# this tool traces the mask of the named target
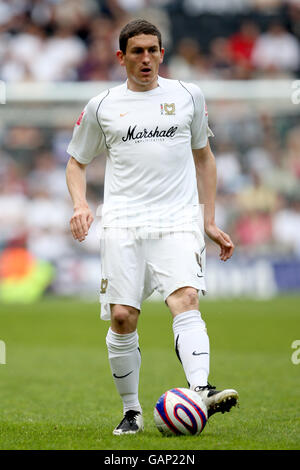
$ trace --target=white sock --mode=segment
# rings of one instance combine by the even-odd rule
[[[184,312],[176,316],[173,321],[173,327],[176,353],[181,362],[188,382],[191,389],[193,389],[197,386],[206,386],[209,373],[209,339],[207,334],[205,322],[203,320],[199,311],[195,310],[190,311]]]
[[[138,398],[139,376],[141,361],[137,331],[127,334],[119,334],[113,331],[109,328],[106,338],[106,342],[108,351],[109,362],[116,387],[123,403],[123,410],[124,414],[129,410],[142,411]]]

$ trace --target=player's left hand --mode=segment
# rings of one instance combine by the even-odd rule
[[[212,224],[206,227],[205,228],[205,232],[211,240],[212,240],[220,246],[220,252],[219,256],[222,261],[225,261],[229,259],[232,255],[234,251],[234,245],[229,235],[218,228],[215,224]]]

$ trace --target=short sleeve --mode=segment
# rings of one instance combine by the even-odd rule
[[[74,157],[78,161],[83,164],[88,164],[98,155],[106,150],[105,136],[97,119],[97,103],[93,98],[85,107],[74,126],[73,135],[67,149],[67,153]]]
[[[194,114],[191,126],[191,145],[192,149],[200,149],[206,146],[208,141],[208,137],[210,137],[214,135],[210,129],[208,123],[208,114],[204,96],[201,90],[198,86],[190,84],[189,89],[193,99],[194,110]]]

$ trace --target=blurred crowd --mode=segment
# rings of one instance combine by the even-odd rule
[[[0,79],[7,82],[69,80],[73,81],[124,80],[123,70],[116,64],[114,53],[118,46],[118,33],[123,24],[133,17],[144,17],[157,24],[162,31],[167,52],[161,75],[185,80],[299,77],[300,2],[293,0],[216,0],[208,2],[200,0],[0,0]],[[218,188],[216,210],[217,223],[233,237],[238,252],[251,256],[279,256],[300,258],[300,129],[298,116],[294,113],[271,113],[251,110],[244,115],[228,112],[225,119],[221,112],[210,113],[210,125],[215,135],[211,142],[218,168]],[[68,158],[66,150],[72,134],[72,127],[15,126],[8,123],[0,127],[0,254],[8,247],[22,246],[39,259],[56,263],[69,259],[76,264],[76,255],[98,256],[99,248],[97,209],[102,202],[105,166],[105,156],[97,157],[88,168],[88,200],[96,218],[86,242],[79,244],[72,239],[69,229],[72,207],[65,180],[65,168]],[[208,253],[216,255],[218,249],[208,242]],[[74,281],[78,271],[73,265]]]
[[[218,115],[211,116],[210,124],[215,134],[211,141],[218,169],[218,191],[216,209],[216,221],[224,230],[229,232],[237,246],[237,252],[250,256],[285,256],[300,257],[300,151],[300,127],[294,115],[271,116],[265,113],[248,116],[218,121]],[[84,243],[80,244],[72,239],[69,229],[69,221],[72,215],[72,207],[65,180],[65,168],[68,158],[66,148],[72,133],[72,128],[7,127],[1,135],[0,180],[0,250],[10,246],[26,246],[30,252],[40,259],[56,262],[66,257],[78,254],[99,255],[99,245],[97,209],[103,198],[105,155],[95,158],[87,168],[88,200],[96,217],[89,235]],[[217,248],[208,242],[208,252],[217,256]]]
[[[167,77],[181,79],[248,79],[266,77],[299,77],[300,63],[300,2],[296,0],[213,0],[209,2],[202,0],[0,0],[0,79],[6,82],[31,81],[65,81],[124,80],[124,71],[116,65],[115,52],[118,47],[118,35],[122,26],[133,17],[143,17],[155,23],[161,29],[166,49],[165,62],[160,73]]]

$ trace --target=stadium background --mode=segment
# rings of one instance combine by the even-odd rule
[[[298,0],[84,0],[0,0],[0,383],[0,449],[287,449],[299,449],[299,341],[300,229],[300,90],[299,63],[300,7]],[[224,265],[218,259],[218,249],[208,241],[208,294],[200,306],[211,338],[212,367],[210,380],[219,387],[233,386],[239,390],[241,407],[225,416],[213,417],[200,439],[188,438],[161,439],[154,425],[152,411],[156,399],[169,387],[185,385],[185,379],[174,352],[171,321],[164,303],[145,303],[139,328],[140,343],[143,359],[141,374],[141,401],[143,405],[146,431],[135,439],[114,440],[111,431],[120,418],[120,403],[111,379],[105,346],[107,323],[99,321],[100,266],[97,216],[85,243],[73,242],[69,229],[72,207],[65,183],[66,150],[74,125],[87,101],[104,88],[124,79],[123,71],[113,61],[120,27],[133,17],[146,17],[161,28],[167,53],[161,72],[163,76],[197,82],[202,87],[207,100],[210,123],[215,135],[211,142],[218,166],[217,223],[230,233],[236,245],[234,257]],[[88,168],[88,199],[95,214],[103,196],[104,156],[99,156]]]
[[[6,86],[6,103],[0,106],[1,129],[0,192],[0,250],[1,296],[4,301],[17,300],[18,289],[5,281],[14,277],[18,286],[41,261],[44,269],[35,277],[35,288],[20,291],[20,298],[39,296],[36,277],[40,278],[41,292],[47,285],[47,292],[65,295],[76,294],[94,300],[99,289],[99,243],[97,235],[97,217],[86,241],[80,245],[71,239],[69,225],[72,209],[65,182],[66,147],[71,137],[73,126],[86,102],[105,87],[124,79],[124,70],[116,64],[115,55],[119,28],[132,17],[145,17],[158,24],[162,31],[166,50],[166,59],[161,69],[162,76],[198,82],[206,95],[210,121],[215,137],[212,142],[218,169],[217,223],[230,233],[237,247],[234,259],[224,267],[217,261],[217,250],[208,241],[208,286],[211,297],[239,295],[271,296],[279,292],[298,290],[300,285],[300,186],[300,150],[299,103],[292,100],[293,86],[299,76],[300,64],[299,55],[300,7],[297,1],[213,1],[124,0],[96,1],[47,0],[43,1],[22,0],[18,1],[0,1],[0,78]],[[88,168],[88,198],[95,214],[102,199],[105,158],[101,156]]]

